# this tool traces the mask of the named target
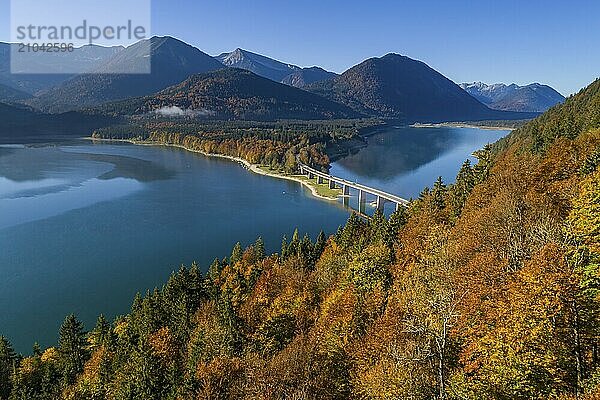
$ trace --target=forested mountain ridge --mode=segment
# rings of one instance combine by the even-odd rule
[[[166,36],[150,38],[125,48],[102,48],[98,46],[85,46],[74,51],[72,57],[51,59],[46,67],[55,72],[73,70],[86,71],[81,74],[60,73],[40,75],[11,74],[8,61],[10,45],[0,43],[0,82],[34,96],[30,98],[18,98],[17,100],[44,112],[55,113],[77,110],[153,94],[180,83],[194,75],[227,68],[242,68],[279,83],[308,90],[329,100],[351,108],[355,115],[389,119],[400,123],[524,119],[534,118],[538,113],[521,113],[492,110],[468,94],[454,83],[422,62],[395,54],[366,60],[338,76],[319,67],[303,68],[240,49],[213,58],[195,47],[174,38]],[[285,112],[276,119],[303,118],[303,109],[296,116]],[[149,60],[151,65],[150,73],[129,73],[146,69]],[[4,95],[4,101],[12,101],[15,93]],[[32,65],[37,61],[32,57]]]
[[[449,79],[422,62],[402,55],[390,53],[380,58],[371,58],[351,68],[342,74],[330,80],[310,85],[305,89],[346,105],[365,115],[402,121],[406,123],[421,122],[440,122],[509,119],[524,119],[536,116],[530,113],[514,113],[492,110],[474,98]]]
[[[15,356],[7,339],[0,338],[0,398],[21,399],[350,399],[593,399],[600,397],[600,366],[597,352],[600,335],[600,155],[599,82],[594,84],[511,135],[501,146],[479,150],[477,165],[465,162],[452,186],[438,180],[407,208],[386,219],[379,213],[367,222],[354,215],[331,239],[321,235],[315,240],[294,233],[290,240],[283,239],[280,253],[267,256],[260,238],[245,250],[238,244],[227,258],[215,260],[205,275],[197,265],[178,270],[162,288],[135,297],[129,314],[108,322],[103,316],[89,333],[73,315],[64,320],[57,346],[43,350],[36,346],[31,357]]]
[[[321,119],[357,118],[361,115],[347,107],[303,90],[276,82],[259,76],[249,71],[236,68],[228,68],[207,73],[194,75],[182,82],[153,95],[107,104],[98,108],[102,113],[136,115],[157,112],[165,114],[176,107],[177,113],[208,119],[218,119],[253,120],[258,121],[284,119],[304,119],[308,120]]]
[[[582,133],[600,126],[600,78],[580,91],[577,95],[571,96],[561,105],[556,106],[504,139],[500,142],[504,147],[519,142],[538,153],[545,149],[558,138],[562,137],[572,139]]]

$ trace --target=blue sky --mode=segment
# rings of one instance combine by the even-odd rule
[[[383,0],[379,1],[335,0],[304,0],[300,2],[265,0],[204,0],[152,0],[152,34],[172,35],[196,46],[211,55],[241,47],[284,61],[304,66],[318,65],[336,72],[341,72],[366,58],[394,52],[424,61],[457,83],[468,81],[500,82],[524,84],[536,81],[553,86],[564,94],[576,92],[600,75],[600,28],[598,24],[600,1],[588,0],[559,1],[555,0],[474,0]],[[9,41],[9,0],[0,0],[0,40]],[[47,8],[53,1],[39,2]]]

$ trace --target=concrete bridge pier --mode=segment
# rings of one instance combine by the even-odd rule
[[[365,211],[366,205],[366,201],[367,193],[364,191],[359,189],[358,199],[359,211],[360,212],[364,213]]]
[[[350,201],[349,197],[343,197],[343,204],[345,207],[349,207]]]
[[[314,179],[315,177],[315,175],[311,172],[309,172],[308,175],[309,179]]]
[[[403,205],[399,203],[395,203],[395,211],[399,211],[403,206]]]
[[[320,176],[317,176],[317,183],[319,184],[323,184],[324,182],[324,178]]]
[[[330,179],[329,182],[329,189],[336,189],[336,182],[334,180]]]
[[[350,188],[349,186],[344,184],[342,187],[343,196],[349,196],[350,194]]]
[[[386,200],[382,197],[381,196],[377,196],[376,202],[376,206],[377,210],[384,211],[384,207]]]

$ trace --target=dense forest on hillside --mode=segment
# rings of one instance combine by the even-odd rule
[[[98,106],[95,111],[112,115],[141,115],[159,112],[176,107],[186,113],[204,119],[263,121],[271,121],[294,118],[306,120],[340,119],[347,118],[360,118],[365,116],[348,107],[309,92],[264,78],[249,71],[235,68],[227,68],[207,73],[193,75],[182,82],[156,93],[143,97],[131,98]]]
[[[0,340],[0,398],[5,399],[540,399],[596,399],[600,397],[600,372],[598,354],[600,326],[600,122],[597,118],[599,95],[596,84],[514,133],[500,146],[480,150],[476,166],[465,161],[454,184],[446,185],[439,179],[405,210],[399,211],[386,220],[380,213],[367,222],[354,215],[333,237],[313,239],[296,234],[283,240],[280,253],[267,255],[260,239],[244,250],[238,243],[227,258],[215,260],[204,275],[196,264],[174,273],[165,286],[135,298],[129,314],[108,322],[103,316],[88,333],[74,315],[65,318],[57,345],[44,350],[36,346],[30,357],[16,355],[5,337]]]
[[[290,172],[295,171],[297,157],[306,164],[326,169],[329,164],[328,154],[337,154],[349,151],[353,143],[364,144],[360,135],[383,124],[377,119],[353,120],[305,121],[285,120],[273,122],[229,121],[208,121],[200,122],[189,120],[157,118],[153,119],[142,118],[127,125],[120,125],[103,128],[95,131],[92,136],[99,139],[124,139],[170,145],[177,145],[202,152],[243,158],[253,164],[268,165],[275,169],[284,169]]]

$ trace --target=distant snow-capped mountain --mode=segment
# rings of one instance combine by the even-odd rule
[[[524,86],[513,84],[508,85],[500,83],[490,85],[480,82],[474,82],[472,83],[464,83],[459,86],[477,99],[489,107],[497,110],[527,112],[543,112],[555,105],[564,101],[566,98],[550,86],[534,83]]]
[[[238,48],[232,52],[228,53],[223,53],[215,58],[226,66],[248,70],[260,76],[282,83],[297,87],[303,87],[309,84],[333,78],[337,75],[318,67],[304,68],[291,64],[281,62],[262,55]]]

